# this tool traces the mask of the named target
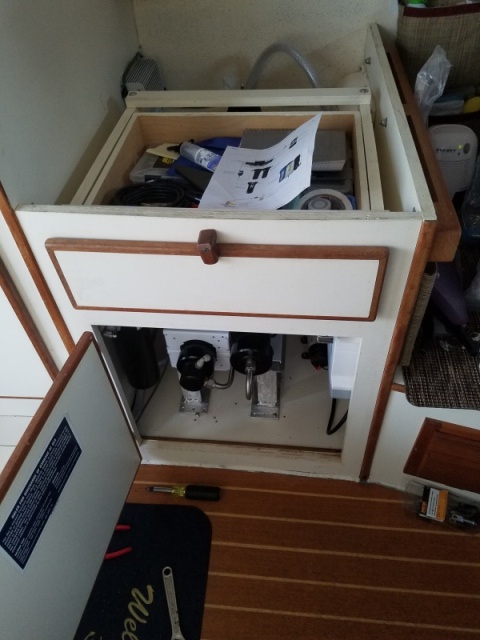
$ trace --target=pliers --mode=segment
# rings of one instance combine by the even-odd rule
[[[133,547],[129,546],[111,552],[107,552],[104,558],[106,560],[114,559],[120,557],[129,553],[133,550]],[[127,524],[119,524],[115,526],[115,531],[124,531],[131,530],[131,526]]]

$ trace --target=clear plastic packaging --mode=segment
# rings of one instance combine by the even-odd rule
[[[430,57],[417,74],[414,92],[417,103],[426,126],[428,126],[428,118],[433,104],[443,93],[451,67],[451,63],[447,59],[445,50],[438,44]]]
[[[478,532],[480,520],[480,512],[479,505],[469,502],[453,494],[448,489],[440,489],[411,481],[407,484],[405,495],[405,507],[410,511],[414,512],[423,519],[430,520],[435,522],[448,524],[455,527],[472,532]]]

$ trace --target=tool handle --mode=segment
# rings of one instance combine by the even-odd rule
[[[193,500],[219,501],[220,497],[220,488],[213,486],[191,485],[187,485],[185,488],[185,498]]]

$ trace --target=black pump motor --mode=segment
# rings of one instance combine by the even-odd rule
[[[249,369],[253,369],[254,375],[260,375],[267,372],[271,368],[273,359],[273,349],[270,343],[270,335],[257,333],[233,333],[231,337],[231,352],[230,361],[233,368],[237,371],[243,374],[247,373]]]
[[[177,363],[177,369],[180,374],[180,384],[182,388],[188,391],[200,391],[204,385],[206,380],[213,374],[216,356],[216,349],[210,344],[201,340],[189,340],[182,344],[180,348],[180,354]]]

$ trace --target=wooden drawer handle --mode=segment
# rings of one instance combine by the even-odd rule
[[[217,236],[215,229],[206,229],[201,231],[200,231],[197,242],[197,249],[202,260],[205,264],[210,265],[217,264],[219,257],[218,248],[216,244]]]

